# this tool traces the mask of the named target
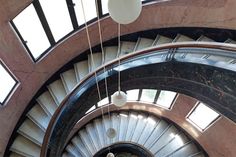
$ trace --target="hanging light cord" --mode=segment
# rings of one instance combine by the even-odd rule
[[[88,29],[88,25],[87,24],[85,12],[83,2],[84,1],[80,0],[81,1],[81,5],[82,7],[84,20],[85,22],[85,26],[87,37],[88,42],[89,46],[91,59],[92,67],[93,68],[95,64],[94,63],[93,53],[92,49],[91,42]],[[96,70],[94,73],[96,82],[97,89],[99,100],[100,102],[101,100],[101,95],[99,86],[97,76]]]
[[[99,32],[100,44],[103,58],[102,56],[102,62],[104,65],[105,61],[105,56],[103,44],[102,34],[101,27],[99,12],[98,4],[98,0],[95,0],[96,6],[96,10],[97,16],[98,28]],[[106,96],[108,99],[109,102],[108,88],[107,81],[107,77],[105,76],[104,80],[105,84],[105,88]],[[110,113],[109,104],[107,108],[107,109],[109,121],[110,122],[110,126],[108,127],[112,128],[111,123],[111,117]],[[105,74],[106,70],[105,66],[103,66],[103,67],[103,71]],[[103,114],[103,109],[101,106],[101,108]],[[110,151],[110,146],[109,148],[109,153]]]
[[[82,7],[84,20],[85,22],[85,26],[87,37],[88,42],[89,46],[91,59],[92,67],[94,67],[94,60],[93,53],[92,49],[91,42],[89,34],[88,26],[87,24],[85,12],[83,2],[83,0],[79,0],[81,1],[81,5]],[[98,22],[99,34],[100,41],[101,45],[102,55],[103,57],[104,55],[104,51],[102,41],[103,41],[102,38],[101,27],[99,15],[98,6],[97,0],[94,2],[96,2],[96,6]],[[97,89],[99,100],[100,102],[101,100],[101,94],[98,81],[97,77],[97,73],[96,71],[94,72],[96,83]],[[107,80],[105,76],[105,85],[106,95],[108,99],[108,93]],[[103,107],[101,107],[102,118],[104,122],[104,120],[105,119],[104,114]],[[110,117],[109,104],[108,107],[109,120],[111,119]],[[104,65],[103,70],[105,74],[106,69]],[[104,58],[102,57],[102,63],[104,63]],[[105,130],[105,125],[104,128]]]
[[[120,95],[121,87],[121,82],[120,84],[121,80],[120,82],[121,77],[120,68],[120,62],[121,48],[121,41],[120,37],[121,35],[121,31],[120,24],[118,24],[118,90]]]
[[[102,63],[105,63],[105,55],[103,45],[103,41],[102,37],[101,26],[99,12],[98,4],[98,0],[95,0],[96,4],[97,21],[98,23],[99,36],[100,40],[100,45],[102,53]],[[107,80],[106,75],[104,79],[105,84],[105,88],[106,96],[109,100],[108,89]],[[106,70],[106,68],[104,65],[103,67],[103,71],[105,74]],[[108,104],[108,108],[109,120],[110,118],[109,105]]]

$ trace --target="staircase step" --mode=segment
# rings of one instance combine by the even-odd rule
[[[109,116],[107,115],[106,114],[103,118],[103,126],[105,130],[103,133],[104,135],[105,146],[107,146],[111,144],[112,143],[112,139],[107,136],[107,130],[112,127],[112,123]]]
[[[92,155],[93,155],[97,152],[96,151],[94,144],[92,142],[91,138],[87,133],[85,129],[79,131],[79,135],[81,139],[83,142],[83,143],[87,149],[90,153]]]
[[[164,122],[166,121],[161,120],[155,128],[151,134],[148,139],[145,143],[144,146],[149,149],[150,149],[150,148],[152,145],[153,144],[156,142],[157,139],[158,141],[157,137],[161,136],[162,133],[167,129],[168,129],[168,123]]]
[[[153,39],[143,38],[139,38],[136,44],[134,51],[136,51],[144,49],[152,46],[154,41]]]
[[[122,56],[133,52],[136,44],[135,42],[123,41],[121,43],[120,54],[119,52],[120,56]]]
[[[225,43],[232,44],[236,44],[236,41],[235,41],[231,39],[227,39],[225,42]]]
[[[10,157],[25,157],[21,155],[13,152],[10,154]]]
[[[96,119],[94,120],[94,124],[98,137],[98,138],[100,142],[101,147],[104,147],[106,145],[105,138],[105,133],[104,135],[105,131],[104,125],[103,125],[101,120],[100,119]]]
[[[147,118],[147,122],[146,122],[147,124],[144,129],[141,135],[140,136],[138,143],[144,145],[145,141],[147,141],[153,131],[158,123],[159,123],[160,120],[154,117],[150,116]]]
[[[120,125],[119,136],[118,134],[119,138],[119,141],[125,141],[126,134],[128,126],[128,113],[126,112],[122,112],[118,115],[120,115]]]
[[[77,157],[75,156],[70,154],[66,152],[65,151],[62,155],[62,157]]]
[[[58,107],[54,100],[53,99],[51,95],[48,91],[45,91],[44,93],[40,95],[37,99],[37,101],[47,114],[51,117],[54,113]]]
[[[98,67],[102,65],[102,53],[94,53],[92,54],[93,56],[93,62],[95,63],[92,63],[92,59],[91,55],[88,55],[89,72],[90,71],[91,72],[98,68]]]
[[[116,113],[115,113],[111,115],[112,128],[116,130],[116,135],[113,139],[112,137],[112,141],[113,143],[118,142],[119,136],[118,132],[119,134],[120,123],[120,116]]]
[[[147,119],[146,115],[142,114],[139,114],[137,118],[138,118],[138,123],[137,121],[136,126],[133,133],[131,141],[136,142],[138,142],[139,138],[141,135],[143,130],[144,130],[146,123],[146,119]]]
[[[233,60],[232,59],[232,58],[220,56],[210,55],[211,56],[207,57],[208,60],[212,60],[218,62],[223,62],[228,63]]]
[[[157,150],[157,148],[161,148],[169,142],[167,141],[170,141],[173,137],[169,135],[171,135],[175,136],[178,132],[179,131],[175,128],[177,127],[172,126],[170,127],[166,130],[161,135],[158,139],[152,146],[150,149],[151,153],[152,151],[154,155],[155,154]]]
[[[44,135],[43,129],[42,131],[35,123],[33,123],[30,119],[26,119],[23,124],[22,124],[18,130],[18,133],[27,138],[36,144],[40,146],[42,146]]]
[[[203,35],[201,35],[197,40],[197,41],[210,42],[214,42],[214,40],[207,37]]]
[[[77,151],[76,147],[71,144],[69,144],[66,148],[67,152],[68,152],[67,156],[74,157],[81,157],[82,155]]]
[[[97,151],[101,149],[102,147],[97,134],[95,127],[90,123],[91,124],[86,125],[86,130],[89,135],[94,146],[96,150]]]
[[[184,42],[191,41],[195,41],[195,40],[191,38],[181,34],[177,34],[176,38],[172,41],[175,42]]]
[[[10,149],[11,151],[21,155],[24,156],[29,157],[27,156],[39,157],[40,155],[40,147],[35,144],[26,138],[20,135],[18,136],[17,136],[12,145]]]
[[[38,105],[36,105],[29,111],[27,115],[29,118],[30,119],[37,125],[45,132],[49,123],[50,119],[48,116],[40,106],[41,105],[36,104]]]
[[[205,157],[203,153],[197,151],[199,151],[198,149],[192,141],[191,143],[189,143],[183,147],[177,150],[168,156],[169,157],[169,156],[174,157],[184,156],[191,157]]]
[[[125,139],[127,140],[125,141],[131,141],[132,137],[134,133],[134,131],[136,127],[138,120],[138,114],[134,112],[133,112],[129,114],[128,125],[127,131]]]
[[[82,154],[83,157],[87,157],[92,156],[92,155],[84,144],[80,137],[79,136],[78,134],[77,136],[76,136],[72,139],[72,143],[73,143],[77,150],[78,152],[79,150],[80,154]]]
[[[171,39],[171,38],[160,35],[157,35],[157,36],[154,42],[153,46],[158,45],[170,43],[172,43],[173,39]]]
[[[104,57],[105,63],[106,63],[113,60],[117,58],[118,47],[116,46],[109,46],[104,48],[105,58]]]
[[[79,82],[86,77],[89,72],[88,60],[83,60],[85,61],[81,61],[75,64],[74,65],[75,70],[76,74],[77,82]]]
[[[59,106],[62,101],[66,96],[67,95],[65,89],[61,80],[60,78],[59,80],[57,80],[52,83],[48,85],[48,89],[54,100],[57,104]]]
[[[78,83],[76,79],[76,75],[74,69],[70,69],[72,70],[69,70],[65,72],[64,71],[61,75],[61,79],[67,94],[71,92],[72,90],[76,85]]]
[[[189,140],[183,133],[172,137],[172,138],[169,142],[168,140],[168,143],[161,148],[157,149],[159,150],[154,154],[157,156],[166,156],[171,154],[176,151],[182,147],[184,147],[187,142],[188,144]],[[172,134],[169,134],[170,137],[170,135],[172,136]]]

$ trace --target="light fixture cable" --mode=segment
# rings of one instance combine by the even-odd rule
[[[79,0],[81,1],[82,11],[83,9],[83,15],[85,23],[85,26],[87,37],[88,42],[89,46],[91,59],[92,67],[93,68],[95,64],[94,63],[93,51],[92,49],[90,37],[87,23],[84,7],[83,2],[83,0]],[[98,22],[99,34],[100,41],[101,45],[102,55],[103,56],[102,59],[102,63],[104,63],[104,51],[102,41],[102,37],[100,21],[98,9],[97,0],[94,2],[96,2],[96,6]],[[94,73],[95,77],[97,90],[99,99],[99,102],[101,102],[101,94],[98,81],[97,76],[97,72],[95,71]],[[108,95],[107,80],[105,76],[105,85],[106,95],[108,99]],[[104,114],[103,107],[101,107],[102,118],[104,122],[105,117],[104,116]],[[103,68],[104,74],[106,70],[105,67],[105,65]],[[109,120],[110,118],[110,112],[108,107]],[[104,129],[105,131],[105,127],[104,125]],[[105,138],[104,140],[106,140]],[[108,106],[109,108],[109,105]]]
[[[98,5],[98,0],[95,0],[96,6],[97,19],[98,25],[99,37],[100,41],[100,45],[102,53],[102,62],[104,65],[105,61],[105,54],[103,45],[103,41],[101,27],[100,17]],[[108,99],[109,102],[108,88],[107,79],[106,75],[104,78],[105,88],[106,96]],[[110,124],[109,122],[110,126],[108,127],[112,128],[111,121],[110,107],[110,105],[108,105],[107,108],[108,116],[109,120]],[[106,67],[104,66],[103,66],[103,72],[105,75],[106,71]],[[109,148],[109,153],[110,151],[110,146]],[[101,109],[102,110],[103,110],[102,106]],[[103,111],[102,112],[103,114]]]

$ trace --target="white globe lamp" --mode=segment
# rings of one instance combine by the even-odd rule
[[[114,105],[118,107],[120,107],[124,106],[127,102],[127,95],[122,91],[118,91],[116,92],[111,96],[111,100]]]
[[[115,157],[113,153],[109,152],[111,153],[108,153],[106,157]]]
[[[111,139],[115,137],[116,135],[116,130],[113,128],[109,128],[106,133],[109,138]]]
[[[108,10],[112,19],[116,22],[120,24],[128,24],[134,22],[139,16],[141,12],[142,8],[142,4],[141,0],[109,0],[108,3]]]

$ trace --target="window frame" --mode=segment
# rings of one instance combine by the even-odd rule
[[[71,32],[70,32],[66,35],[57,41],[55,41],[54,36],[53,38],[52,32],[49,26],[46,18],[43,11],[41,6],[39,2],[39,0],[34,0],[30,3],[24,8],[14,17],[10,20],[10,24],[16,33],[20,40],[33,62],[37,63],[38,62],[44,58],[55,46],[59,44],[64,40],[76,32],[80,30],[85,27],[85,24],[79,25],[78,24],[77,18],[75,12],[74,5],[72,0],[65,0],[67,5],[68,11],[73,28]],[[36,58],[33,55],[23,38],[20,32],[14,23],[13,20],[18,15],[31,4],[33,4],[34,7],[42,25],[50,44],[50,46],[45,50]],[[109,15],[109,13],[103,13],[102,6],[102,0],[97,0],[99,16],[99,18],[103,18]],[[92,23],[97,21],[98,17],[96,17],[86,22],[88,25]],[[154,2],[154,0],[146,0],[141,2],[143,3],[141,4],[145,4],[150,2]]]
[[[188,122],[198,130],[203,133],[204,132],[207,130],[213,125],[220,119],[222,118],[222,115],[218,112],[207,105],[205,103],[198,101],[190,111],[185,118]],[[192,120],[189,118],[191,115],[197,108],[201,103],[218,114],[218,116],[213,120],[204,128],[202,128]]]
[[[15,76],[6,65],[0,58],[0,64],[6,71],[15,82],[15,83],[7,95],[4,99],[3,102],[0,102],[0,106],[3,106],[1,107],[5,106],[8,101],[16,89],[19,84],[19,82],[17,78]]]

